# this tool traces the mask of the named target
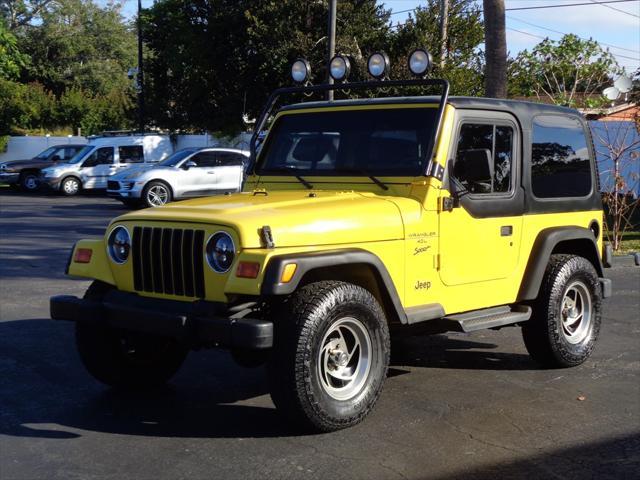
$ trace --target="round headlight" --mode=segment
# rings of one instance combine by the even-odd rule
[[[432,57],[426,50],[422,49],[415,49],[410,55],[408,59],[408,67],[412,74],[419,77],[424,76],[428,72],[432,65]]]
[[[329,66],[329,72],[332,78],[336,81],[341,82],[347,79],[350,72],[350,62],[348,58],[344,56],[340,55],[335,55],[331,60]]]
[[[309,79],[310,75],[310,66],[309,62],[305,59],[297,59],[293,64],[291,70],[291,75],[294,82],[299,83],[304,83]]]
[[[206,256],[209,266],[215,271],[219,273],[226,273],[231,267],[235,257],[235,247],[231,236],[225,232],[217,232],[209,238],[206,247]]]
[[[108,238],[107,246],[110,258],[117,264],[122,264],[126,262],[129,256],[131,248],[131,238],[127,229],[122,226],[118,226],[112,230]]]
[[[390,64],[389,58],[386,53],[382,52],[374,53],[369,57],[367,64],[369,74],[373,77],[377,79],[383,79],[387,74],[389,70]]]

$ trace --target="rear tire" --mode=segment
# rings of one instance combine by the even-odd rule
[[[60,184],[60,191],[63,195],[68,196],[73,196],[77,195],[80,191],[82,187],[81,181],[77,177],[70,176],[63,179]]]
[[[592,264],[586,259],[577,255],[552,255],[544,275],[538,298],[534,301],[532,318],[523,324],[522,333],[526,348],[533,359],[544,367],[551,368],[559,368],[575,366],[584,362],[591,354],[597,340],[601,325],[601,311],[602,293],[597,273]]]
[[[112,328],[92,322],[77,322],[76,327],[76,343],[80,357],[87,371],[100,382],[113,387],[136,389],[154,388],[163,385],[176,373],[184,361],[188,352],[186,348],[178,344],[175,340],[154,335],[126,331]],[[99,300],[113,287],[101,282],[94,282],[86,292],[85,298]]]
[[[145,207],[160,207],[172,201],[172,195],[171,188],[165,182],[159,181],[151,181],[143,189],[141,200]]]
[[[275,327],[272,355],[267,366],[272,400],[281,414],[297,426],[317,431],[332,431],[352,426],[363,420],[373,408],[381,392],[388,368],[390,352],[389,330],[383,310],[370,292],[356,285],[334,281],[324,281],[306,285],[275,307],[272,313]]]

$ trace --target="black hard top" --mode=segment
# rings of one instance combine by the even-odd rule
[[[522,119],[541,114],[569,114],[582,116],[577,110],[560,106],[526,101],[477,97],[450,96],[447,103],[457,109],[472,109],[502,111],[509,112]],[[412,96],[410,97],[396,97],[353,99],[330,101],[319,101],[298,103],[286,106],[280,110],[284,111],[311,108],[370,105],[432,103],[437,105],[440,101],[440,96]]]

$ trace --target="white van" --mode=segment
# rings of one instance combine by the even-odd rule
[[[106,134],[101,136],[90,137],[88,144],[73,157],[65,162],[58,163],[54,166],[43,169],[39,180],[42,185],[69,196],[76,195],[81,189],[106,189],[108,178],[134,165],[156,163],[163,160],[174,151],[169,136],[153,134]]]

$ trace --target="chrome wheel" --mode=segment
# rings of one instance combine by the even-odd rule
[[[575,281],[568,286],[563,297],[561,308],[561,315],[562,331],[565,338],[569,343],[574,344],[580,343],[588,337],[590,333],[592,314],[592,302],[590,293],[586,285],[579,281]]]
[[[80,186],[78,181],[72,178],[65,180],[62,185],[62,188],[65,194],[69,195],[73,195],[77,193],[79,190]]]
[[[337,400],[349,400],[358,394],[365,385],[370,371],[372,348],[370,336],[365,326],[357,319],[350,317],[346,317],[335,322],[324,336],[319,353],[318,362],[318,372],[321,386],[328,395]]]
[[[152,186],[148,189],[146,197],[147,199],[147,203],[151,206],[161,206],[167,203],[169,195],[168,189],[165,186],[157,184]]]

